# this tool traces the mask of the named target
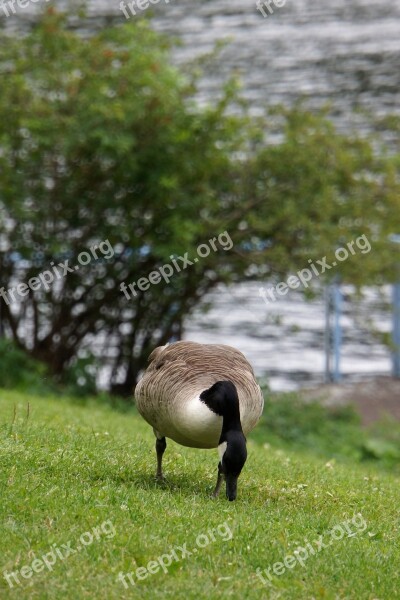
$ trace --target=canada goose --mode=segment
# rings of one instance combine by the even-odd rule
[[[218,479],[212,496],[217,497],[224,477],[226,481],[226,496],[230,501],[235,500],[237,493],[237,480],[247,458],[246,441],[245,435],[255,427],[262,413],[264,401],[261,390],[255,379],[252,367],[241,352],[227,345],[203,344],[187,341],[180,341],[170,345],[158,347],[150,354],[148,367],[135,389],[136,404],[141,415],[152,427],[156,437],[157,479],[163,479],[162,466],[162,457],[166,447],[166,436],[184,446],[199,448],[219,448]]]

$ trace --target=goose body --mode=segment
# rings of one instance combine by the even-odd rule
[[[197,448],[217,448],[221,433],[223,418],[211,410],[200,398],[201,393],[217,382],[223,380],[231,380],[237,389],[240,408],[240,416],[243,432],[246,436],[256,425],[262,413],[264,401],[261,390],[255,379],[252,367],[241,352],[227,345],[203,344],[187,341],[180,341],[167,346],[156,348],[149,357],[150,364],[135,390],[137,408],[145,420],[163,437],[167,437],[182,445]]]
[[[169,345],[156,348],[149,357],[149,366],[135,389],[135,398],[138,410],[142,416],[153,428],[157,439],[158,475],[162,477],[160,456],[164,452],[166,436],[181,445],[198,448],[219,448],[220,456],[219,479],[223,474],[223,457],[232,458],[232,469],[240,472],[239,466],[233,463],[246,460],[245,436],[255,427],[262,413],[264,402],[261,390],[255,379],[252,367],[242,353],[236,349],[226,345],[212,344],[203,344],[187,341],[181,341]]]

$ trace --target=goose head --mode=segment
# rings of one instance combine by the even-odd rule
[[[226,485],[226,496],[230,502],[237,498],[237,484],[238,478],[247,459],[247,453],[246,440],[241,426],[239,400],[236,387],[230,380],[225,381],[219,381],[209,388],[201,393],[200,400],[206,404],[210,410],[223,417],[222,429],[218,445],[220,460],[218,466],[218,480],[214,495],[218,495],[219,489],[223,478],[225,479]]]

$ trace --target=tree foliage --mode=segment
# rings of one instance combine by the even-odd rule
[[[9,304],[0,298],[0,330],[34,358],[45,362],[59,378],[85,352],[93,351],[110,366],[109,379],[112,390],[129,393],[152,348],[179,334],[185,319],[206,293],[222,283],[287,274],[333,252],[337,246],[363,233],[369,237],[374,250],[361,258],[340,264],[340,276],[359,283],[381,281],[395,277],[394,251],[386,236],[400,230],[398,158],[377,152],[375,141],[338,133],[324,114],[312,115],[300,107],[272,112],[258,121],[230,109],[238,98],[234,81],[222,87],[219,101],[200,109],[195,102],[196,82],[171,66],[168,41],[142,20],[84,38],[69,30],[65,16],[50,9],[23,40],[2,35],[0,58],[0,288],[8,289],[67,259],[72,266],[81,252],[107,239],[114,252],[110,261],[101,256],[54,283],[48,290],[42,287]],[[128,300],[119,287],[136,281],[181,255],[196,256],[197,246],[227,231],[234,244],[228,252],[220,248],[172,277],[168,284],[163,280]],[[279,129],[279,141],[271,143]]]

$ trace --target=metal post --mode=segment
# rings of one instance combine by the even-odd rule
[[[334,354],[333,382],[338,382],[341,380],[340,361],[341,356],[342,334],[341,323],[342,301],[342,295],[340,287],[340,283],[336,281],[333,287],[334,320],[333,338]]]
[[[393,351],[392,355],[393,367],[393,377],[400,378],[400,282],[393,285]]]
[[[330,363],[331,353],[331,328],[330,324],[331,304],[331,288],[328,283],[325,288],[324,294],[325,298],[325,324],[324,339],[325,361],[325,383],[331,383],[331,367]]]

